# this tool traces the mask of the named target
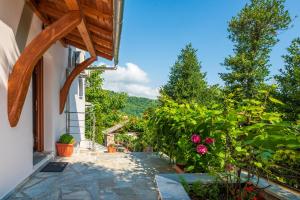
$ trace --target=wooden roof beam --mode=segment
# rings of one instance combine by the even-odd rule
[[[82,19],[81,23],[77,26],[78,30],[79,31],[86,46],[89,52],[92,57],[97,57],[96,52],[93,44],[88,30],[86,25],[84,16],[82,14]],[[65,2],[69,10],[74,11],[79,11],[81,10],[80,5],[78,1],[79,0],[65,0]]]
[[[64,12],[57,10],[56,10],[47,3],[43,1],[41,1],[38,5],[38,10],[54,18],[59,19],[64,13]],[[97,26],[89,23],[87,23],[87,28],[92,32],[96,34],[101,36],[105,35],[106,36],[110,39],[112,39],[112,35],[113,31],[106,28]]]
[[[101,45],[108,48],[112,50],[113,49],[113,45],[112,42],[101,38],[94,34],[91,34],[91,36],[93,40],[94,41],[98,44],[102,44]]]
[[[90,58],[77,65],[72,71],[71,73],[66,80],[64,84],[64,85],[60,91],[60,106],[59,110],[60,114],[63,112],[64,108],[67,98],[69,91],[69,90],[74,79],[85,69],[95,61],[96,61],[96,57],[90,57]]]
[[[112,54],[113,51],[112,48],[108,48],[104,46],[101,45],[95,44],[95,49],[104,52],[102,53]],[[65,39],[70,40],[74,42],[81,43],[84,43],[80,37],[73,35],[69,34],[69,35],[65,37]],[[81,44],[83,45],[85,44]]]
[[[101,12],[97,6],[98,9],[91,7],[88,6],[84,4],[80,4],[80,8],[81,8],[84,15],[89,16],[89,17],[94,19],[99,20],[99,18],[103,19],[104,20],[112,20],[114,15],[106,13],[105,12]],[[65,0],[55,0],[55,4],[57,4],[64,8],[65,6],[64,2],[65,3],[66,3]],[[71,2],[71,6],[75,8],[78,7],[78,6]],[[69,8],[67,4],[68,10]]]
[[[79,42],[72,41],[66,38],[66,42],[69,44],[81,49],[86,51],[87,50],[85,46],[84,45],[79,43]],[[96,51],[97,55],[98,55],[106,59],[111,60],[113,59],[113,56],[110,54],[102,52],[96,49]]]
[[[102,12],[98,12],[100,11],[96,9],[85,5],[82,5],[83,12],[86,16],[90,16],[89,17],[97,20],[101,19],[106,20],[112,20],[113,18],[113,16],[111,15],[105,14]]]
[[[101,34],[107,35],[110,40],[111,38],[111,41],[113,37],[112,35],[112,31],[106,30],[108,29],[101,28],[92,24],[90,24],[88,23],[87,25],[90,31],[97,35],[101,36]]]
[[[8,80],[8,92],[7,96],[8,108],[8,117],[11,127],[15,127],[19,120],[25,100],[27,92],[29,88],[31,77],[35,66],[38,61],[41,57],[48,49],[48,48],[58,40],[62,38],[75,28],[80,24],[82,20],[81,15],[79,11],[71,11],[52,24],[48,26],[40,33],[27,45],[22,53],[19,57],[15,64],[11,73]]]
[[[50,21],[39,11],[38,6],[35,2],[34,0],[26,0],[26,2],[32,10],[38,17],[43,23],[47,25],[50,24]]]
[[[106,40],[92,33],[93,34],[90,34],[91,37],[93,41],[97,44],[107,48],[111,50],[113,50],[113,46],[111,41]],[[73,31],[66,36],[66,37],[70,37],[69,36],[76,38],[74,37],[81,38],[80,34],[74,31]]]
[[[34,0],[26,0],[26,2],[32,10],[42,22],[43,24],[48,25],[52,23],[39,11],[38,6],[35,2]],[[67,46],[63,40],[59,40],[61,43],[63,47],[64,45],[65,49]]]
[[[113,1],[109,0],[94,0],[96,1],[96,5],[97,9],[102,11],[103,12],[107,11],[105,12],[107,13],[112,12],[113,10]]]

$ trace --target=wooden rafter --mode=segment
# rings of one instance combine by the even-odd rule
[[[66,39],[66,42],[71,45],[76,46],[76,47],[86,51],[87,50],[85,46],[82,44],[78,42],[73,41]],[[96,51],[97,55],[98,55],[106,59],[111,60],[112,60],[113,56],[110,54],[104,53],[100,51],[99,52],[96,48]]]
[[[97,9],[87,6],[83,4],[84,5],[80,5],[80,7],[82,10],[83,14],[94,19],[98,19],[101,18],[105,20],[110,20],[114,17],[112,16],[114,15],[103,12],[100,12],[99,9]],[[65,7],[64,2],[65,4],[64,0],[56,0],[55,3],[61,7]],[[74,8],[79,7],[76,5],[72,2],[70,2],[70,5]],[[69,10],[69,6],[67,4],[67,6]],[[46,2],[43,3],[47,4]]]
[[[64,46],[73,44],[68,43],[69,40],[73,41],[72,38],[73,36],[68,37],[74,33],[78,37],[83,39],[79,39],[78,43],[84,43],[85,50],[90,52],[93,46],[97,56],[101,56],[101,54],[97,54],[97,52],[104,52],[104,54],[114,55],[114,47],[113,42],[114,28],[113,24],[114,19],[113,0],[37,0],[26,0],[30,5],[32,9],[40,18],[45,24],[50,24],[61,18],[63,15],[71,10],[78,10],[82,13],[83,23],[77,27],[80,29],[74,29],[71,34],[69,34],[64,38],[60,40]],[[107,48],[111,50],[109,52],[105,52]]]
[[[43,23],[47,25],[51,23],[50,22],[38,9],[38,7],[34,0],[26,0],[26,2],[30,7],[33,11]]]
[[[57,19],[58,19],[65,13],[61,12],[63,11],[57,10],[43,1],[39,4],[38,5],[38,10],[43,12],[44,13]],[[102,34],[106,35],[110,35],[114,32],[112,30],[108,29],[105,27],[101,27],[95,26],[91,24],[87,23],[88,28],[92,27],[90,28],[94,29],[90,31],[100,32]]]
[[[36,64],[41,57],[50,46],[58,40],[62,38],[80,24],[82,20],[81,15],[79,11],[70,11],[58,20],[52,24],[48,26],[29,43],[26,47],[18,59],[13,68],[12,72],[9,77],[8,84],[8,116],[10,124],[12,127],[16,126],[19,120],[26,96],[30,83],[32,73]]]
[[[98,10],[102,8],[102,1],[100,0],[96,0],[96,5]]]
[[[86,26],[85,20],[83,19],[81,23],[78,25],[78,29],[87,48],[89,52],[92,57],[96,57],[96,54],[95,49],[93,44],[89,33]]]
[[[72,71],[70,75],[68,77],[64,84],[64,85],[60,91],[60,113],[62,113],[63,112],[66,101],[68,94],[70,88],[73,81],[79,74],[96,60],[96,57],[90,57],[90,58],[77,65]]]
[[[112,42],[105,40],[97,36],[98,35],[91,34],[92,39],[98,44],[101,44],[101,46],[105,47],[111,50],[113,50],[113,46]]]
[[[44,16],[38,9],[38,7],[35,1],[33,0],[26,0],[26,2],[32,10],[43,23],[43,24],[48,25],[51,23],[49,19]],[[59,40],[61,43],[63,47],[64,45],[65,49],[67,46],[63,40]]]
[[[96,36],[98,35],[92,34],[90,34],[91,37],[93,41],[97,42],[96,43],[101,45],[102,46],[107,48],[108,49],[113,50],[113,47],[112,42],[111,42],[107,40],[101,39],[103,38]],[[71,37],[75,38],[74,39],[76,38],[79,39],[77,38],[81,39],[81,37],[78,31],[78,34],[76,31],[72,31],[71,33],[66,36],[66,38]]]
[[[91,24],[87,24],[87,26],[90,30],[92,32],[95,34],[99,35],[100,36],[104,35],[107,36],[108,39],[112,39],[112,32],[106,29],[97,27],[97,26]]]
[[[66,39],[82,45],[83,46],[84,46],[84,42],[83,41],[80,37],[73,35],[69,34],[69,35],[65,37]],[[95,44],[95,49],[108,55],[111,55],[112,48],[108,48],[101,45],[102,46]]]
[[[99,12],[99,10],[95,9],[94,8],[83,5],[82,7],[83,9],[83,13],[88,16],[94,19],[99,20],[99,18],[103,18],[104,20],[108,20],[112,19],[113,16],[111,15],[106,14],[102,12]]]
[[[97,57],[96,52],[93,44],[88,30],[86,24],[85,19],[83,16],[82,19],[81,23],[77,26],[78,30],[79,31],[86,46],[89,52],[92,57]],[[79,11],[80,9],[80,5],[78,1],[79,0],[65,0],[65,2],[69,10],[74,11]]]

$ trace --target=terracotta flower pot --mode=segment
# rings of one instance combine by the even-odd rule
[[[180,167],[178,164],[176,164],[172,167],[175,169],[176,173],[181,174],[181,173],[185,173],[184,170],[184,166],[183,169],[181,165]]]
[[[107,147],[108,153],[115,153],[116,151],[116,147],[112,146],[109,146]]]
[[[57,152],[58,156],[64,157],[68,157],[72,156],[74,148],[74,144],[68,144],[56,143]]]

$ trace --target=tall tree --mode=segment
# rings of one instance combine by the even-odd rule
[[[289,120],[296,120],[300,118],[298,115],[300,115],[300,38],[295,38],[287,50],[288,54],[283,56],[284,62],[285,60],[285,65],[284,69],[280,69],[280,75],[274,76],[278,83],[279,97],[284,104],[282,108],[286,115]]]
[[[197,58],[196,54],[197,50],[193,48],[191,44],[187,44],[181,51],[181,54],[178,56],[177,60],[173,66],[172,66],[170,74],[168,83],[162,88],[161,93],[168,96],[174,100],[179,102],[186,101],[192,101],[190,100],[198,101],[205,97],[204,93],[207,87],[207,82],[206,84],[205,78],[206,74],[200,71],[201,65]]]
[[[291,21],[290,15],[284,6],[285,0],[251,0],[249,4],[246,4],[237,16],[233,17],[229,23],[228,32],[229,30],[229,38],[234,44],[234,54],[226,58],[223,64],[229,72],[220,74],[221,78],[224,80],[230,91],[240,89],[241,98],[253,98],[256,94],[257,90],[261,84],[263,84],[269,73],[269,60],[271,49],[278,41],[277,36],[280,31],[287,29]]]

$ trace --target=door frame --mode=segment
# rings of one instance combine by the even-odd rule
[[[34,151],[41,152],[45,151],[44,150],[44,97],[43,92],[44,94],[43,79],[44,81],[43,72],[43,58],[41,58],[36,65],[32,76],[32,86],[33,112],[33,135],[34,143],[33,147]]]

